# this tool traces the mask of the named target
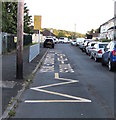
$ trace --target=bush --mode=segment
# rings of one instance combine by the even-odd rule
[[[110,42],[112,40],[110,39],[102,39],[99,41],[104,42]]]
[[[32,43],[32,36],[30,35],[24,35],[23,42],[24,47],[26,45],[28,45]]]

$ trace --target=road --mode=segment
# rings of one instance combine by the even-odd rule
[[[54,49],[49,49],[49,51],[42,66],[38,71],[35,76],[33,80],[33,82],[30,86],[24,93],[22,97],[18,107],[16,110],[16,114],[14,118],[113,118],[114,114],[114,74],[113,72],[109,72],[107,67],[102,67],[100,62],[95,62],[88,57],[85,53],[82,53],[80,49],[69,44],[57,44]]]

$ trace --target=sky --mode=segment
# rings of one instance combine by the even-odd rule
[[[92,30],[90,29],[95,29],[99,28],[100,25],[106,22],[112,18],[113,18],[114,14],[114,1],[112,0],[24,0],[25,3],[27,3],[27,5],[30,11],[30,15],[32,15],[32,19],[34,20],[34,15],[41,15],[42,17],[42,28],[52,28],[64,30],[77,32],[85,34],[86,32]]]

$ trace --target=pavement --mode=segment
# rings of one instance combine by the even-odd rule
[[[102,67],[101,63],[100,62],[96,62],[88,57],[86,54],[81,52],[79,48],[72,46],[69,44],[56,44],[55,48],[53,49],[49,49],[49,51],[42,66],[41,67],[37,72],[33,79],[33,82],[25,92],[24,92],[16,109],[16,113],[14,117],[12,118],[17,119],[24,119],[28,118],[32,119],[37,118],[54,118],[52,119],[61,118],[72,118],[81,119],[79,118],[98,119],[98,120],[101,118],[107,120],[105,119],[111,118],[111,120],[113,120],[114,116],[114,84],[115,86],[114,79],[114,72],[109,72],[107,67]]]
[[[12,98],[13,98],[17,95],[18,91],[22,89],[23,85],[24,82],[29,75],[31,75],[32,72],[36,67],[47,50],[47,48],[43,48],[41,44],[40,53],[31,63],[28,62],[29,54],[29,47],[25,47],[23,53],[23,63],[24,61],[23,68],[23,73],[24,77],[23,80],[20,80],[16,79],[16,52],[11,52],[13,53],[3,55],[2,58],[2,113],[4,112]]]

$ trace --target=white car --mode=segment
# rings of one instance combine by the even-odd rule
[[[59,39],[59,43],[68,43],[68,38],[66,37],[60,37]]]
[[[53,40],[54,38],[54,43],[57,44],[59,42],[57,38],[54,37]]]
[[[81,45],[79,44],[81,43],[86,39],[84,38],[78,38],[76,39],[77,45]]]
[[[94,46],[94,47],[91,52],[90,54],[90,58],[95,58],[93,59],[97,62],[99,58],[100,60],[102,58],[102,54],[105,52],[104,49],[108,44],[108,42],[97,42]]]
[[[94,48],[92,47],[97,43],[94,41],[92,42],[90,42],[86,48],[86,54],[88,54],[89,56],[90,52],[89,50]]]
[[[76,46],[77,44],[76,40],[75,40],[71,42],[71,45]]]

